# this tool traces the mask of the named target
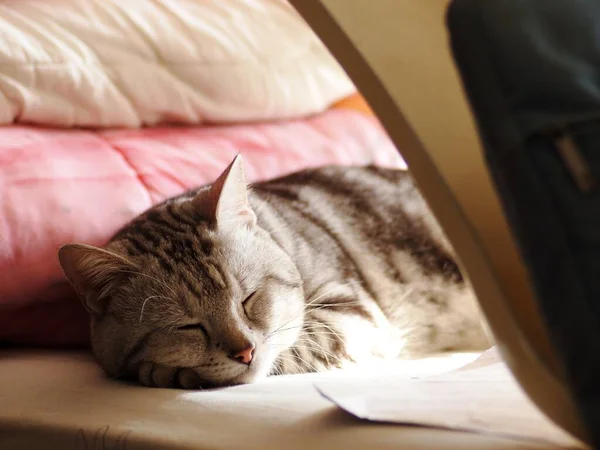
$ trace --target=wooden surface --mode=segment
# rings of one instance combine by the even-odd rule
[[[265,450],[269,449],[301,450],[345,450],[349,449],[382,450],[529,450],[556,449],[561,447],[479,434],[384,424],[374,424],[356,419],[339,409],[319,395],[312,384],[320,380],[333,380],[337,375],[275,377],[262,383],[215,391],[185,391],[132,386],[106,379],[89,355],[78,353],[0,352],[0,450],[84,450],[88,449],[129,450],[204,450]],[[407,366],[406,373],[417,374],[426,372],[422,361]],[[456,368],[456,363],[449,362],[436,367]]]

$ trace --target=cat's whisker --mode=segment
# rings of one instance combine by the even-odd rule
[[[343,337],[335,330],[330,326],[323,322],[312,322],[311,321],[310,326],[319,326],[325,328],[331,332],[335,335],[342,341],[344,341]]]
[[[282,329],[276,331],[266,337],[265,340],[266,341],[280,333],[283,332],[299,328],[303,329],[301,335],[308,334],[313,334],[317,335],[319,334],[336,336],[338,339],[342,340],[342,337],[328,325],[321,322],[313,321],[307,321],[303,323],[303,324]],[[325,328],[329,331],[314,331],[310,332],[309,329],[317,326]]]
[[[275,334],[282,328],[286,326],[295,320],[299,319],[303,314],[304,316],[304,312],[294,317],[275,329],[269,333],[266,334],[265,339],[267,339],[271,337],[271,336]]]
[[[285,343],[269,341],[264,341],[264,343],[268,346],[265,348],[281,348],[288,349],[290,348],[290,344],[289,343]]]
[[[267,341],[271,338],[282,332],[289,331],[295,329],[307,329],[307,324],[308,326],[313,325],[318,325],[321,323],[317,322],[303,322],[305,323],[296,326],[292,326],[285,328],[281,329],[277,329],[277,330],[269,334],[265,337],[265,341]]]
[[[304,329],[301,334],[302,335],[310,334],[319,335],[334,335],[338,337],[340,335],[334,332],[313,332],[311,333],[307,332],[308,328],[304,328]],[[303,328],[305,324],[297,326],[291,327],[279,330],[274,334],[268,337],[270,338],[282,332],[283,332],[299,328]]]
[[[281,329],[279,329],[271,333],[265,337],[265,341],[266,341],[279,334],[283,332],[288,331],[295,329],[298,329],[303,327],[303,325],[299,325],[297,326],[293,326]]]
[[[279,355],[278,359],[281,361],[281,373],[284,374],[292,374],[292,373],[285,370],[285,364],[286,362],[292,364],[293,364],[294,368],[296,369],[294,373],[301,373],[298,369],[302,370],[301,369],[301,367],[297,361],[290,356],[286,355]]]
[[[325,356],[325,362],[328,368],[331,364],[330,357],[335,365],[339,366],[341,363],[340,357],[329,351],[317,342],[310,338],[308,335],[303,334],[297,339],[296,345],[300,344],[311,354],[316,355],[321,354]],[[301,367],[300,362],[314,372],[319,372],[318,368],[308,360],[302,357],[297,350],[296,354],[282,353],[277,357],[283,360],[287,360],[287,358],[293,358],[294,363],[295,363]]]
[[[298,366],[301,370],[300,374],[306,372],[306,370],[302,370],[303,368],[302,364],[303,365],[307,367],[309,369],[314,372],[318,372],[319,371],[317,367],[306,359],[300,356],[296,357],[296,358],[298,365]]]
[[[320,337],[318,336],[328,337],[333,336],[338,337],[340,336],[332,332],[324,331],[317,331],[315,332],[306,332],[302,333],[302,336],[309,336]]]
[[[339,365],[342,361],[341,357],[326,349],[319,343],[315,340],[307,337],[303,337],[300,341],[305,343],[306,347],[309,351],[312,351],[317,354],[322,354],[325,356],[326,362],[329,366],[330,363],[329,358],[333,360],[334,364],[338,364]]]
[[[355,284],[355,282],[349,282],[342,284],[338,285],[324,293],[316,297],[316,298],[305,304],[303,311],[298,315],[289,320],[274,330],[269,334],[267,334],[266,338],[269,338],[272,334],[276,333],[279,329],[284,327],[295,320],[296,320],[304,315],[309,311],[313,311],[318,310],[318,307],[311,310],[309,307],[317,301],[321,299],[325,296],[331,294],[336,290],[345,287]]]
[[[314,303],[326,296],[333,293],[337,290],[354,285],[358,284],[358,283],[354,281],[350,281],[350,282],[339,284],[335,286],[327,291],[319,295],[310,301],[306,303],[305,308],[306,309]]]
[[[355,301],[342,302],[336,303],[318,303],[313,305],[311,305],[317,307],[315,308],[311,308],[310,311],[312,311],[320,307],[329,307],[344,306],[351,305],[362,304],[363,302],[359,300],[355,300]]]
[[[337,367],[341,367],[343,364],[343,359],[340,357],[330,352],[324,351],[321,346],[316,347],[314,346],[308,346],[307,349],[316,357],[321,356],[325,361],[327,368]],[[311,344],[315,344],[312,341]]]
[[[167,299],[168,300],[173,300],[168,297],[163,296],[159,295],[153,295],[148,297],[144,300],[140,309],[140,314],[138,323],[141,324],[142,322],[143,315],[146,304],[150,299],[159,298]]]
[[[363,305],[362,304],[364,303],[358,300],[357,301],[347,302],[334,303],[328,304],[320,304],[320,306],[318,306],[307,311],[307,313],[330,309],[334,309],[338,307]]]
[[[303,364],[307,367],[313,371],[318,372],[318,369],[310,362],[301,356],[298,351],[295,354],[290,352],[290,353],[278,355],[282,360],[286,360],[289,362],[293,362],[301,371],[297,373],[303,373],[307,372],[303,368],[301,364]],[[293,358],[290,360],[287,358]]]
[[[278,363],[276,362],[275,362],[268,372],[267,376],[278,376],[281,374],[281,370]]]

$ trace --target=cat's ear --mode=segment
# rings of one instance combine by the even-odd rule
[[[215,221],[219,229],[226,229],[235,226],[244,225],[252,229],[256,223],[256,216],[251,207],[248,200],[247,187],[244,174],[243,163],[241,155],[237,155],[233,161],[218,178],[212,185],[210,189],[193,201],[201,203],[199,206],[206,212],[209,219]]]
[[[66,277],[81,299],[85,308],[91,315],[100,316],[104,313],[111,290],[122,275],[137,270],[135,265],[122,256],[94,246],[82,244],[67,244],[60,248],[58,254],[59,261]]]

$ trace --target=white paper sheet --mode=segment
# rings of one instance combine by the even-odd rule
[[[555,425],[540,412],[521,389],[494,348],[482,354],[480,358],[462,369],[440,375],[426,377],[400,378],[396,376],[371,378],[344,383],[339,380],[335,383],[324,381],[316,384],[317,390],[326,398],[356,417],[372,421],[415,425],[489,433],[548,442],[570,448],[587,448]]]

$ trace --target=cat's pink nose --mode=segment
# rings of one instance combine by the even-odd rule
[[[255,348],[255,346],[252,342],[248,347],[240,351],[234,352],[231,356],[231,358],[241,363],[246,364],[250,364],[253,359],[253,355]]]

